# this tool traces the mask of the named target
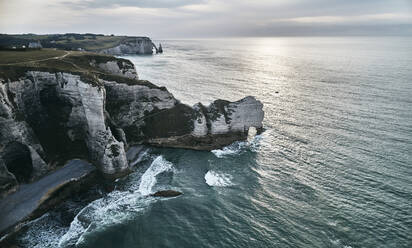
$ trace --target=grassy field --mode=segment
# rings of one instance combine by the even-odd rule
[[[29,51],[0,51],[0,79],[4,79],[14,81],[24,76],[27,71],[44,71],[53,73],[56,72],[67,72],[80,75],[83,81],[93,84],[100,84],[96,77],[103,76],[107,74],[99,68],[91,64],[92,61],[101,62],[112,60],[116,60],[116,58],[106,55],[102,55],[88,52],[56,50],[52,49],[41,49],[43,50]]]
[[[0,51],[0,65],[9,64],[19,63],[48,59],[65,55],[67,52],[62,50],[50,49],[43,49],[41,50],[17,51]]]
[[[28,71],[41,71],[53,73],[60,72],[66,72],[79,75],[83,81],[95,85],[100,85],[101,83],[98,79],[102,79],[112,81],[123,84],[134,85],[143,85],[152,88],[159,88],[146,80],[133,79],[109,73],[96,65],[110,61],[116,61],[121,64],[125,62],[128,63],[132,63],[130,61],[108,55],[79,51],[69,51],[49,49],[41,49],[43,50],[27,51],[0,51],[0,83],[11,80],[12,81],[16,81],[26,76]]]
[[[0,51],[0,75],[2,72],[5,76],[15,72],[24,71],[25,68],[39,68],[46,69],[49,71],[61,71],[83,73],[100,73],[99,69],[90,65],[90,61],[100,61],[116,60],[113,57],[105,55],[96,54],[88,52],[58,50],[54,49],[41,49],[43,50],[25,51]]]
[[[55,44],[74,47],[79,47],[83,49],[91,51],[114,47],[120,44],[124,39],[124,37],[118,36],[98,36],[95,38],[87,36],[84,37],[84,39],[80,40],[70,36],[66,39],[60,40],[55,42]]]

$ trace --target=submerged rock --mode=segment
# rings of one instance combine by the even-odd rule
[[[152,196],[157,197],[175,197],[181,195],[182,193],[177,191],[171,190],[162,190],[164,191],[159,191],[153,194],[152,195]]]

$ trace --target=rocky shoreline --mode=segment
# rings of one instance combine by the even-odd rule
[[[19,188],[44,179],[46,175],[60,167],[71,159],[82,159],[96,166],[96,176],[100,178],[112,179],[124,176],[130,172],[130,163],[126,154],[130,147],[143,144],[166,147],[208,150],[220,148],[238,140],[246,140],[249,128],[254,127],[259,133],[262,129],[263,107],[261,102],[250,96],[235,102],[217,100],[207,106],[200,103],[193,106],[185,105],[175,98],[166,88],[157,86],[147,81],[139,80],[135,68],[130,61],[109,56],[86,53],[66,55],[49,62],[46,67],[40,62],[36,66],[24,64],[1,67],[0,72],[0,193],[4,200]],[[60,66],[62,62],[74,64],[68,68]],[[46,197],[43,201],[53,202],[54,197]],[[41,203],[36,208],[41,209]]]

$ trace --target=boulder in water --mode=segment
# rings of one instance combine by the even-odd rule
[[[171,190],[161,190],[163,191],[159,191],[153,194],[152,195],[152,196],[157,197],[175,197],[181,195],[182,193],[177,191]]]

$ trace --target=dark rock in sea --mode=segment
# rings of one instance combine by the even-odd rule
[[[159,53],[163,53],[162,45],[159,43],[158,52]]]
[[[157,197],[175,197],[181,195],[182,193],[177,191],[171,190],[162,190],[164,191],[159,191],[153,194],[152,195],[152,196]]]

